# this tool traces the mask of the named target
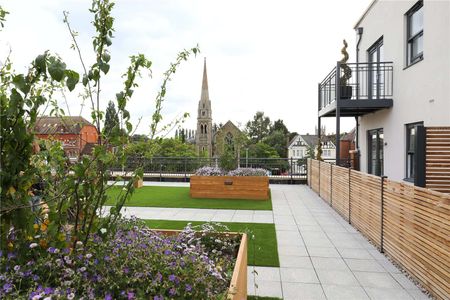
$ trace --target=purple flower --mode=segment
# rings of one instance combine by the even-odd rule
[[[164,255],[170,255],[172,252],[169,250],[165,250],[164,253]]]
[[[8,283],[7,283],[3,285],[3,290],[6,294],[7,293],[11,292],[13,287],[12,284]]]
[[[188,284],[185,285],[185,289],[188,293],[189,292],[192,290],[192,286]]]
[[[155,295],[157,296],[154,296],[153,300],[163,300],[164,299],[163,296],[159,295]]]
[[[127,274],[129,273],[129,268],[127,267],[126,266],[123,270],[124,273]]]
[[[169,276],[169,281],[173,281],[171,282],[175,281],[176,276],[172,274],[170,275]]]
[[[128,300],[136,299],[135,298],[135,294],[134,293],[129,291],[127,294],[127,296]]]
[[[14,266],[14,269],[16,272],[20,270],[20,266],[19,265],[15,265],[17,266]]]
[[[111,294],[108,293],[105,295],[105,299],[103,300],[112,300],[113,299],[111,295]]]
[[[172,296],[174,296],[176,293],[175,287],[174,289],[173,287],[169,290],[169,294]]]
[[[44,293],[47,295],[53,294],[54,290],[54,289],[50,287],[46,287],[44,290]]]

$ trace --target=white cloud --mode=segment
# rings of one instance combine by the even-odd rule
[[[165,122],[184,112],[192,114],[186,126],[194,129],[196,122],[196,108],[200,96],[203,56],[207,57],[209,85],[215,123],[225,122],[229,119],[242,125],[253,116],[257,110],[263,110],[272,120],[283,119],[291,131],[312,132],[317,122],[317,85],[328,73],[341,57],[342,38],[346,38],[349,43],[350,59],[354,58],[355,36],[353,26],[369,4],[371,0],[321,1],[209,1],[122,0],[117,2],[113,14],[115,18],[115,37],[112,48],[112,67],[102,86],[102,102],[104,107],[122,87],[121,75],[128,65],[129,55],[143,52],[153,63],[153,78],[143,77],[129,107],[135,123],[139,117],[143,117],[138,132],[147,132],[154,105],[154,99],[161,81],[161,75],[175,58],[179,50],[200,44],[201,55],[183,64],[170,83],[166,102],[164,106]],[[70,0],[63,1],[51,0],[8,0],[3,5],[9,12],[5,28],[1,34],[1,61],[9,44],[13,50],[13,59],[16,69],[21,70],[38,54],[48,49],[61,55],[69,67],[81,71],[81,66],[75,52],[69,49],[71,41],[62,19],[62,10],[70,10],[71,25],[80,32],[79,42],[89,65],[93,62],[91,38],[94,33],[91,24],[90,1]],[[68,96],[71,114],[78,114],[80,102],[77,93]],[[350,130],[354,120],[343,121],[342,130]],[[334,120],[325,121],[328,131],[334,131]],[[87,107],[82,113],[89,118]]]

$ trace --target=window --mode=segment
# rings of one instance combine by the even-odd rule
[[[383,159],[384,153],[383,149],[384,145],[384,138],[383,129],[376,129],[368,131],[368,173],[375,175],[380,176],[384,174],[384,166]]]
[[[414,63],[423,59],[423,2],[419,1],[406,13],[407,27],[407,65],[410,65]]]
[[[231,132],[228,132],[225,137],[225,141],[227,149],[233,151],[234,151],[234,145],[233,134],[232,136]]]
[[[409,181],[413,181],[415,177],[416,163],[417,158],[416,156],[417,134],[417,126],[423,126],[423,122],[416,122],[418,123],[407,124],[406,127],[406,177],[405,179]]]

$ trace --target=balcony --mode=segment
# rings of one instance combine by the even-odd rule
[[[339,117],[360,116],[393,106],[393,62],[359,63],[348,63],[344,65],[338,62],[336,67],[331,71],[319,85],[319,96],[318,103],[319,117]],[[351,75],[347,82],[343,82],[344,72]],[[335,89],[337,85],[340,89]]]

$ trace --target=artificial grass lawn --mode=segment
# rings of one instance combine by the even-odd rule
[[[255,200],[233,199],[201,199],[191,198],[189,192],[189,187],[171,187],[147,186],[136,189],[130,200],[124,204],[127,206],[146,207],[163,207],[186,208],[222,209],[255,210],[272,210],[272,204],[270,196],[268,200]],[[117,195],[122,192],[122,187],[111,187],[107,193],[109,198],[106,205],[114,205]]]
[[[237,223],[219,222],[224,225],[225,225],[233,232],[245,232],[248,230],[252,232],[248,234],[248,265],[274,267],[279,267],[279,262],[277,249],[276,234],[274,224],[250,223]],[[160,220],[144,220],[149,227],[153,229],[183,229],[188,223],[192,223],[193,226],[208,223],[206,222]],[[250,237],[251,233],[256,237],[253,241]]]

